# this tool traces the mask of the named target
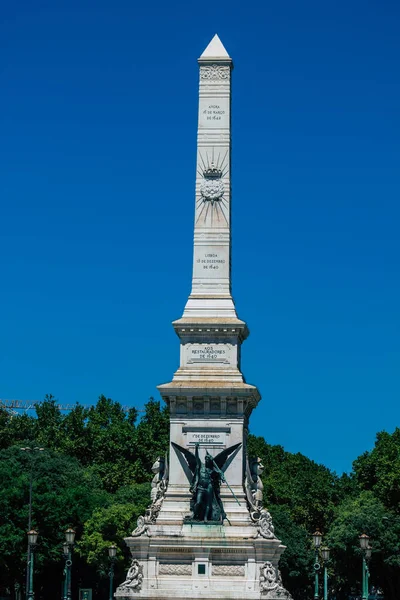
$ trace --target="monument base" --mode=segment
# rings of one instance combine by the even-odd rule
[[[144,600],[174,598],[183,600],[192,599],[215,600],[220,598],[256,600],[266,599],[270,600],[291,599],[290,594],[283,588],[278,567],[279,558],[285,548],[277,538],[266,539],[261,536],[256,526],[231,527],[213,524],[191,524],[185,523],[180,526],[165,526],[149,525],[144,533],[138,537],[129,537],[125,539],[134,558],[127,579],[117,590],[115,596],[118,600],[136,597]]]

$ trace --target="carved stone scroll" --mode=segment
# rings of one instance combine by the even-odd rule
[[[261,512],[260,517],[257,523],[259,535],[260,535],[266,539],[272,539],[276,538],[274,532],[274,528],[271,515],[267,510],[263,509]]]
[[[274,600],[283,599],[288,600],[292,600],[290,593],[283,587],[281,577],[280,571],[275,568],[269,560],[262,565],[260,569],[260,589],[262,596],[262,598]]]

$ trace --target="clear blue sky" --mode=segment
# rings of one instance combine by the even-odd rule
[[[352,460],[374,444],[375,432],[400,425],[399,381],[400,331],[399,234],[400,164],[400,4],[394,1],[239,2],[222,0],[216,3],[82,0],[4,3],[1,18],[0,175],[1,191],[1,317],[0,398],[38,399],[51,392],[62,402],[92,403],[103,393],[124,404],[142,406],[151,394],[157,396],[156,385],[170,380],[179,363],[179,343],[169,322],[181,316],[191,284],[198,76],[197,59],[216,31],[235,62],[233,93],[233,291],[239,316],[248,322],[252,333],[243,348],[243,372],[264,396],[251,421],[251,431],[293,452],[299,451],[339,472],[350,469]]]

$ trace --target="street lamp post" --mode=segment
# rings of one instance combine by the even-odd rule
[[[368,578],[369,574],[367,574],[368,569],[367,564],[367,553],[369,549],[369,536],[364,533],[359,536],[360,545],[362,552],[362,600],[367,600],[368,596]]]
[[[33,581],[34,556],[34,552],[37,541],[38,535],[37,531],[33,530],[29,530],[27,534],[28,538],[29,556],[30,558],[28,566],[28,577],[27,600],[34,600]]]
[[[329,560],[330,556],[330,549],[327,547],[323,547],[322,549],[321,547],[321,552],[324,563],[324,600],[328,600],[328,579],[327,564]]]
[[[66,541],[65,543],[64,541],[63,548],[63,554],[65,562],[64,570],[63,573],[64,577],[63,596],[63,600],[67,600],[68,588],[68,578],[69,568],[71,564],[69,557],[70,551],[69,546]]]
[[[372,551],[372,547],[373,546],[369,545],[366,550],[365,553],[366,562],[365,577],[365,581],[366,597],[368,600],[369,594],[369,575],[370,577],[369,568],[369,560],[371,559]]]
[[[313,535],[313,541],[315,549],[315,560],[314,565],[315,581],[314,600],[319,600],[319,572],[320,568],[319,557],[319,548],[321,544],[322,538],[322,534],[317,530]]]
[[[108,551],[110,562],[109,578],[110,578],[109,596],[109,600],[113,600],[113,588],[114,570],[114,566],[116,555],[117,550],[117,546],[113,543],[108,549]]]
[[[23,447],[19,449],[22,451],[27,452],[30,458],[30,465],[29,488],[29,500],[28,523],[28,531],[31,531],[32,527],[32,500],[33,478],[33,470],[34,462],[33,458],[36,453],[44,451],[44,448],[36,446],[34,447]],[[29,588],[30,567],[31,557],[30,555],[31,551],[31,546],[28,542],[27,555],[26,584],[26,597],[28,600]]]
[[[64,577],[64,600],[71,600],[71,577],[72,555],[72,550],[74,542],[75,536],[75,532],[72,528],[68,528],[65,533],[65,541],[63,545],[63,551],[65,562]]]

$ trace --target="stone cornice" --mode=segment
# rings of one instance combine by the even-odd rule
[[[187,317],[176,320],[172,323],[176,333],[180,338],[189,335],[196,337],[207,337],[207,333],[219,338],[236,337],[241,344],[248,336],[250,332],[245,322],[237,318],[199,317]]]

